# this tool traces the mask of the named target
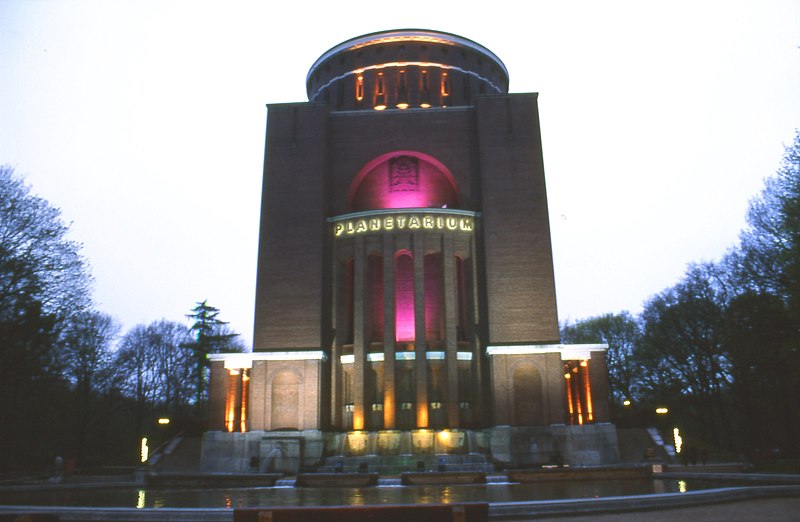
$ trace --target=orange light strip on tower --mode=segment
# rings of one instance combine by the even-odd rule
[[[577,380],[580,376],[579,372],[579,368],[576,366],[571,366],[571,372],[575,374],[575,379],[571,381],[575,387],[574,393],[576,413],[577,415],[577,421],[579,425],[583,425],[583,420],[582,401],[580,385]]]
[[[589,374],[588,361],[584,360],[585,361],[581,361],[580,365],[582,369],[584,385],[585,394],[586,398],[587,420],[591,422],[595,419],[593,419],[593,410],[591,388]]]
[[[572,423],[574,414],[573,401],[571,386],[571,376],[569,373],[565,373],[564,375],[567,394],[567,398],[568,406],[569,413],[570,423]]]
[[[226,399],[225,422],[227,432],[233,432],[235,427],[236,395],[238,381],[239,371],[234,369],[229,369],[228,374],[228,387]]]
[[[244,369],[242,371],[242,390],[241,403],[240,426],[240,430],[242,433],[247,432],[248,401],[249,393],[249,383],[250,379],[248,370]]]

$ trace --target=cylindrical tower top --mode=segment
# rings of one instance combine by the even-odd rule
[[[334,110],[391,109],[423,108],[471,105],[475,95],[507,93],[509,81],[507,69],[501,60],[493,53],[479,44],[463,37],[439,31],[416,29],[403,29],[372,33],[348,40],[328,50],[312,65],[307,77],[307,92],[310,101],[329,103]]]

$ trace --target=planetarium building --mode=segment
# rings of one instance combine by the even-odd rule
[[[308,102],[268,105],[253,346],[252,353],[211,355],[210,424],[203,443],[204,470],[293,472],[323,468],[327,461],[401,467],[405,463],[457,462],[459,456],[476,455],[492,466],[540,465],[556,458],[572,464],[606,464],[617,460],[616,433],[609,421],[605,345],[560,345],[537,99],[536,93],[509,94],[509,74],[500,58],[484,47],[463,37],[431,30],[395,30],[359,36],[327,50],[312,66],[307,77]]]

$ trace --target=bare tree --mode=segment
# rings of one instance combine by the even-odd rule
[[[0,368],[0,439],[0,447],[17,449],[0,453],[0,470],[36,462],[53,449],[54,437],[55,416],[62,415],[61,401],[64,397],[57,347],[60,335],[74,317],[89,308],[91,279],[78,244],[67,239],[68,227],[61,219],[60,211],[45,200],[32,194],[29,186],[8,167],[0,166],[0,353],[3,359]]]
[[[62,343],[61,358],[63,366],[63,376],[67,378],[74,390],[76,456],[79,462],[83,462],[92,426],[104,421],[107,412],[99,407],[99,399],[109,391],[112,380],[113,346],[120,329],[119,324],[109,315],[94,311],[86,311],[74,317],[64,332]]]

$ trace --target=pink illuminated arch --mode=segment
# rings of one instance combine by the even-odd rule
[[[405,249],[398,252],[395,256],[395,336],[397,342],[411,341],[415,340],[414,280],[413,254]]]
[[[440,162],[429,155],[414,151],[399,150],[379,156],[368,163],[361,169],[351,185],[348,200],[351,211],[361,211],[400,208],[458,208],[459,202],[457,186],[449,170]]]

